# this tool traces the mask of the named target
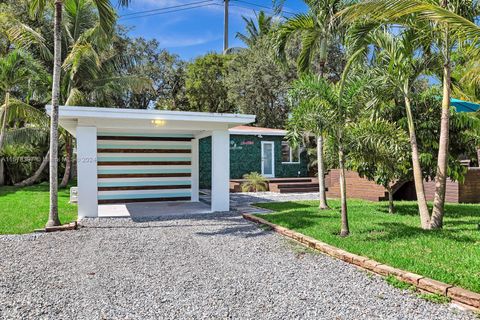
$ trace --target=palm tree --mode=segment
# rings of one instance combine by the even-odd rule
[[[364,105],[361,95],[365,84],[364,80],[347,78],[349,67],[347,64],[342,80],[336,84],[328,83],[323,77],[317,76],[305,76],[293,84],[296,89],[306,93],[304,100],[299,103],[300,107],[293,110],[292,115],[292,119],[310,118],[322,118],[325,122],[324,128],[334,140],[338,155],[338,166],[340,170],[341,214],[341,227],[340,236],[344,237],[349,235],[349,229],[346,190],[345,169],[345,130],[348,124],[353,121],[360,115]]]
[[[425,53],[422,55],[416,54],[422,50],[421,36],[410,30],[404,31],[395,35],[384,29],[375,29],[361,40],[357,38],[357,45],[362,42],[367,45],[372,44],[375,49],[374,60],[377,65],[374,69],[374,73],[373,78],[378,88],[386,88],[391,87],[402,94],[404,102],[407,119],[410,140],[413,174],[422,228],[428,229],[430,224],[429,210],[427,204],[424,187],[424,179],[420,162],[419,152],[414,121],[411,104],[412,104],[412,88],[416,80],[430,68],[437,61],[430,55]],[[360,35],[365,35],[361,30]]]
[[[305,14],[300,14],[288,19],[281,25],[277,31],[277,50],[280,60],[286,61],[286,50],[287,43],[297,35],[301,35],[301,44],[302,48],[297,60],[297,64],[301,72],[307,71],[312,65],[315,58],[318,58],[319,68],[319,74],[322,78],[325,73],[325,67],[327,63],[328,51],[331,42],[342,34],[343,30],[340,23],[335,15],[341,10],[352,3],[352,1],[344,0],[304,0],[309,8],[309,12]],[[324,175],[320,175],[324,170],[323,144],[324,137],[321,135],[317,135],[317,158],[320,201],[319,208],[324,209],[328,208]],[[316,133],[320,133],[324,131],[319,127]]]
[[[48,227],[60,225],[60,221],[58,215],[58,117],[60,94],[61,71],[62,59],[61,49],[62,45],[62,24],[63,0],[54,0],[54,49],[53,70],[52,93],[52,105],[50,125],[50,177],[49,181],[50,185],[50,200],[49,217],[46,226]],[[95,4],[98,11],[100,30],[107,35],[112,31],[116,16],[114,10],[111,6],[109,0],[95,0]],[[34,15],[43,12],[48,0],[32,0],[31,5],[31,13]],[[129,0],[119,0],[119,5],[126,6],[129,4]]]
[[[242,18],[246,24],[246,34],[240,33],[242,32],[237,32],[236,37],[239,39],[250,48],[254,46],[258,40],[260,38],[267,34],[269,34],[272,29],[273,25],[273,17],[268,15],[264,11],[260,11],[259,14],[255,13],[256,20],[242,16]]]
[[[19,100],[14,98],[15,91],[22,90],[29,91],[28,83],[32,83],[38,80],[48,82],[46,73],[40,63],[33,58],[30,54],[20,49],[16,49],[8,53],[4,56],[0,58],[0,90],[4,96],[4,101],[0,108],[0,150],[3,148],[7,129],[9,122],[20,118],[26,120],[35,120],[41,117],[41,113],[33,107]],[[3,159],[0,163],[0,179],[3,185],[4,174],[3,165]]]
[[[478,1],[464,0],[455,1],[441,0],[436,3],[429,0],[368,0],[343,10],[339,15],[347,22],[362,21],[367,19],[386,24],[400,24],[408,26],[419,21],[424,21],[422,32],[434,35],[434,43],[438,48],[443,57],[443,70],[442,81],[443,91],[440,132],[435,194],[432,214],[429,218],[429,228],[441,228],[443,224],[448,157],[450,110],[451,82],[451,53],[458,41],[472,41],[477,42],[480,35],[480,28],[472,21],[478,12]]]
[[[245,179],[241,186],[242,192],[255,192],[266,191],[268,188],[268,180],[263,176],[257,172],[251,172],[244,175],[243,174],[243,179]]]
[[[405,131],[393,123],[380,118],[373,119],[369,116],[356,123],[351,124],[348,129],[348,147],[349,153],[348,166],[357,172],[362,176],[374,181],[378,184],[383,186],[388,191],[389,209],[389,213],[395,213],[392,188],[395,183],[405,177],[408,166],[408,137]]]
[[[318,93],[305,90],[304,83],[297,83],[290,91],[290,95],[296,105],[287,123],[287,138],[292,145],[296,147],[304,140],[308,140],[312,135],[317,137],[317,145],[316,151],[317,159],[316,163],[317,167],[317,175],[319,182],[319,192],[320,198],[319,205],[319,209],[324,210],[329,208],[326,197],[326,190],[324,178],[325,177],[324,154],[324,143],[323,138],[326,134],[329,120],[321,106],[316,106],[312,105],[312,98]]]
[[[18,9],[14,6],[0,6],[0,38],[7,40],[0,43],[0,55],[4,56],[13,49],[11,48],[27,50],[33,47],[37,48],[44,59],[51,59],[51,53],[47,47],[44,37],[38,32],[28,25],[19,20],[15,12],[11,12],[12,8]]]
[[[314,59],[318,59],[320,76],[324,76],[326,66],[328,57],[328,50],[334,40],[338,40],[342,35],[345,29],[336,14],[356,1],[351,0],[304,0],[309,8],[309,12],[305,14],[300,14],[288,19],[279,28],[277,32],[277,49],[279,57],[285,61],[285,49],[287,44],[296,35],[301,34],[301,46],[302,48],[297,61],[300,71],[305,72],[310,68]]]
[[[120,68],[126,61],[121,61],[120,53],[112,47],[112,36],[107,36],[100,30],[99,17],[96,13],[94,0],[64,0],[65,5],[64,9],[63,28],[66,32],[63,47],[68,48],[62,66],[60,102],[65,105],[90,105],[94,102],[98,104],[109,105],[105,98],[116,94],[121,95],[127,90],[135,93],[144,90],[149,90],[151,86],[151,81],[142,76],[121,74]],[[64,144],[66,162],[64,174],[59,187],[64,187],[68,184],[72,160],[72,147],[73,137],[66,131],[61,129],[60,134]],[[81,19],[82,23],[73,23]]]

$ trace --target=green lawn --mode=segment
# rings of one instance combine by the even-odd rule
[[[35,229],[44,227],[48,219],[49,205],[49,188],[47,183],[21,188],[8,186],[4,187],[0,187],[0,234],[18,234],[31,232]],[[60,219],[62,223],[67,223],[76,220],[77,216],[77,206],[69,204],[69,188],[59,189],[59,196],[58,200]]]
[[[351,235],[346,238],[341,238],[337,235],[340,228],[339,200],[333,200],[328,203],[334,209],[326,211],[318,210],[318,201],[306,201],[279,203],[264,203],[256,205],[276,212],[260,216],[273,223],[281,225],[353,253],[365,256],[389,265],[474,291],[480,292],[480,205],[454,204],[446,205],[445,229],[436,231],[425,231],[419,228],[420,223],[415,202],[396,202],[397,213],[393,215],[387,213],[387,204],[356,200],[348,201],[350,227]]]

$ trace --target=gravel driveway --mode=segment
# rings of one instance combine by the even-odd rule
[[[475,319],[475,314],[459,310],[450,305],[436,305],[391,287],[378,277],[367,274],[345,263],[317,253],[311,253],[276,234],[262,229],[233,214],[222,214],[140,222],[123,219],[86,220],[87,227],[78,230],[37,236],[5,237],[0,240],[0,319],[212,319],[413,319]]]

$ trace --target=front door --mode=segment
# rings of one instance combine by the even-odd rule
[[[262,175],[266,177],[274,177],[274,142],[270,141],[262,141],[261,144],[261,163]]]

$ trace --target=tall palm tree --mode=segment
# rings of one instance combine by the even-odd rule
[[[472,21],[478,13],[479,5],[478,1],[464,0],[453,1],[445,0],[434,1],[428,0],[367,0],[345,9],[339,14],[345,22],[363,21],[366,19],[373,20],[386,24],[400,24],[408,26],[413,22],[421,21],[428,22],[423,25],[422,32],[434,35],[434,45],[438,48],[443,57],[442,66],[443,70],[442,81],[443,90],[437,170],[435,181],[436,188],[432,213],[429,217],[429,228],[441,228],[443,224],[448,158],[450,110],[451,84],[451,53],[458,41],[478,42],[480,35],[480,28]]]
[[[243,16],[242,17],[246,25],[246,33],[237,32],[236,37],[249,47],[253,47],[258,40],[258,39],[267,34],[269,34],[273,27],[273,16],[268,15],[263,11],[258,12],[260,13],[255,13],[256,19],[250,18]]]
[[[329,209],[326,197],[326,189],[324,181],[325,174],[324,159],[324,143],[323,138],[326,134],[329,120],[321,106],[312,105],[313,99],[317,93],[310,90],[305,90],[305,86],[303,82],[296,82],[289,94],[293,101],[295,107],[290,115],[287,125],[287,138],[293,146],[298,147],[301,142],[305,140],[309,140],[311,136],[317,137],[316,153],[317,157],[316,166],[317,164],[317,175],[319,182],[319,192],[320,198],[319,205],[319,209]]]
[[[305,14],[300,14],[290,18],[277,29],[277,50],[280,60],[286,61],[286,46],[296,35],[300,35],[302,48],[297,60],[297,64],[301,72],[305,72],[310,69],[315,59],[318,59],[319,69],[319,76],[324,77],[328,54],[328,50],[333,41],[339,38],[344,29],[335,15],[345,7],[355,2],[351,0],[304,0],[309,8],[309,12]],[[323,143],[324,137],[318,134],[317,139],[317,158],[320,203],[318,208],[323,209],[328,209],[326,195],[325,178],[319,173],[324,171]],[[322,132],[325,130],[320,130],[317,132]]]
[[[63,40],[63,47],[67,48],[62,66],[61,82],[60,103],[66,105],[89,105],[93,103],[109,105],[103,96],[122,95],[127,90],[135,92],[151,89],[151,82],[142,76],[121,74],[120,68],[125,62],[118,51],[112,48],[112,40],[116,35],[107,36],[99,27],[99,17],[96,13],[96,8],[93,0],[64,0],[64,6],[63,29],[65,33]],[[64,142],[65,156],[65,171],[59,187],[64,187],[68,184],[72,160],[72,136],[67,132],[61,129],[60,134]],[[111,91],[108,94],[106,88]]]
[[[29,91],[28,83],[34,83],[38,80],[48,82],[47,75],[41,64],[25,51],[17,49],[8,53],[4,56],[0,58],[0,90],[4,97],[3,103],[0,107],[0,151],[4,145],[7,128],[9,122],[20,118],[24,120],[36,120],[41,117],[41,113],[33,107],[19,100],[14,98],[15,92],[23,90]],[[4,166],[3,159],[0,162],[0,180],[3,185],[4,174],[3,170]]]
[[[418,78],[426,72],[436,61],[430,54],[418,54],[422,48],[421,36],[411,30],[407,30],[393,34],[389,31],[383,28],[374,30],[366,34],[359,28],[359,34],[363,39],[356,39],[357,45],[363,41],[363,45],[373,45],[375,49],[374,58],[376,65],[374,69],[374,79],[376,86],[384,89],[391,87],[400,92],[403,97],[407,119],[410,142],[413,173],[419,211],[421,220],[421,224],[424,229],[428,229],[430,224],[429,210],[427,204],[424,187],[424,179],[420,162],[419,152],[414,121],[411,104],[412,104],[412,88]],[[355,34],[351,36],[355,39]]]
[[[341,81],[335,84],[328,83],[323,77],[317,76],[305,76],[293,84],[296,89],[306,93],[298,108],[295,108],[292,113],[292,121],[298,119],[304,124],[307,119],[313,119],[306,121],[312,123],[316,120],[321,119],[325,122],[324,128],[334,140],[338,155],[338,165],[340,172],[341,214],[341,225],[340,236],[344,237],[350,234],[348,218],[345,172],[346,169],[345,164],[345,130],[348,124],[354,121],[360,114],[364,106],[363,99],[361,99],[362,93],[365,83],[363,79],[351,79],[346,77],[349,67],[347,66]]]
[[[60,221],[58,215],[58,124],[60,92],[61,71],[62,59],[61,49],[62,45],[62,26],[63,0],[53,0],[54,10],[54,47],[53,70],[52,93],[52,107],[50,125],[50,177],[49,181],[50,185],[50,200],[49,217],[46,226],[48,227],[60,225]],[[100,30],[108,35],[112,30],[116,17],[114,9],[111,6],[109,0],[95,0],[95,4],[98,11]],[[34,16],[43,12],[47,4],[47,0],[31,0],[31,12]],[[120,6],[128,6],[129,0],[118,0]]]
[[[0,38],[8,40],[0,42],[0,55],[5,55],[13,49],[13,48],[27,50],[34,47],[39,51],[43,58],[50,59],[51,57],[51,53],[47,47],[44,37],[38,32],[28,25],[19,20],[17,13],[11,12],[12,8],[18,9],[14,6],[8,6],[0,5]]]

